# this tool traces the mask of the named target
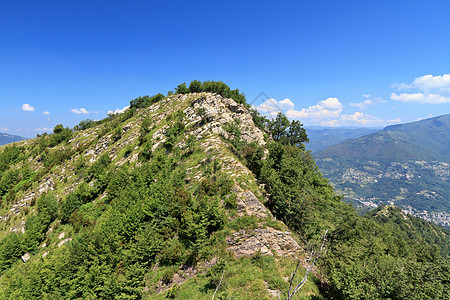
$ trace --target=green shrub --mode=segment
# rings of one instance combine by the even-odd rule
[[[26,229],[23,240],[23,244],[26,250],[29,251],[35,250],[43,240],[46,232],[51,222],[55,220],[57,216],[58,208],[56,200],[51,194],[45,194],[37,200],[37,214],[32,216],[28,218],[25,224],[25,229]]]
[[[237,199],[235,195],[236,194],[230,194],[232,195],[227,195],[224,200],[225,208],[230,209],[236,209],[237,207]]]
[[[178,94],[188,94],[190,92],[186,85],[186,83],[183,83],[179,85],[175,88],[175,93]]]
[[[17,169],[11,169],[3,173],[3,174],[0,180],[0,196],[2,196],[6,194],[13,186],[17,184],[20,177],[20,171]]]
[[[123,130],[121,126],[117,126],[114,130],[112,134],[112,138],[113,142],[115,142],[119,140],[122,136],[122,134]]]
[[[98,191],[91,187],[85,182],[81,183],[75,191],[68,194],[61,203],[60,208],[59,219],[60,217],[62,223],[68,223],[71,216],[74,211],[81,207],[82,205],[91,201],[97,196]]]
[[[10,233],[4,237],[0,242],[0,274],[2,274],[4,270],[8,269],[23,253],[22,246],[22,234]]]
[[[198,93],[203,92],[203,86],[202,82],[197,80],[194,80],[190,83],[189,88],[190,93]]]
[[[128,110],[132,110],[138,108],[144,108],[149,106],[160,101],[166,97],[163,94],[159,93],[155,95],[150,97],[150,96],[146,95],[148,96],[139,97],[130,101],[130,109]]]
[[[90,119],[86,119],[79,122],[79,124],[74,127],[74,131],[80,131],[88,129],[94,127],[96,123],[95,121]]]

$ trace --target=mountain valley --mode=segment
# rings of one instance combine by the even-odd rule
[[[450,151],[450,114],[438,117],[401,125],[389,126],[382,131],[337,144],[314,154],[318,165],[326,177],[328,177],[339,192],[346,196],[347,201],[364,211],[371,207],[375,207],[381,204],[394,204],[401,207],[404,211],[448,227],[450,223],[450,160],[448,155]]]

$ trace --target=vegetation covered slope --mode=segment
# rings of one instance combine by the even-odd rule
[[[339,191],[344,194],[355,203],[373,205],[384,203],[394,203],[399,206],[417,213],[429,212],[449,214],[450,210],[449,202],[450,196],[450,162],[448,154],[450,153],[450,114],[438,117],[401,125],[389,126],[382,131],[344,142],[326,149],[315,154],[318,165]],[[437,216],[435,221],[445,225],[448,220],[444,217],[440,220]]]
[[[211,299],[215,293],[217,299],[268,299],[279,294],[285,299],[289,288],[288,279],[298,259],[312,257],[327,229],[326,245],[316,269],[297,297],[309,299],[332,298],[362,299],[400,298],[435,299],[448,297],[448,233],[435,227],[426,231],[419,231],[413,226],[399,226],[374,217],[359,217],[353,209],[342,201],[318,170],[309,152],[303,149],[307,136],[299,121],[291,122],[280,113],[275,120],[267,120],[249,108],[243,95],[220,82],[194,82],[177,86],[175,95],[146,96],[132,100],[130,110],[101,121],[83,121],[72,130],[59,125],[55,127],[54,133],[1,148],[0,157],[1,234],[0,247],[0,299],[85,299],[106,298],[129,299]],[[432,232],[436,238],[425,238]]]

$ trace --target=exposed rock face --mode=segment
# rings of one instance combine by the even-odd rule
[[[228,123],[232,123],[238,120],[238,125],[241,131],[241,138],[248,143],[255,142],[261,145],[265,144],[263,132],[253,124],[252,117],[248,111],[243,105],[236,103],[233,99],[225,98],[219,95],[208,93],[193,94],[198,95],[195,99],[191,101],[191,106],[184,110],[184,112],[191,123],[197,123],[202,122],[202,116],[198,116],[200,108],[204,109],[204,118],[206,118],[206,124],[192,133],[196,136],[203,136],[206,129],[216,134],[222,135],[226,138],[228,138],[228,132],[224,130],[223,126]]]
[[[238,199],[237,204],[238,216],[242,216],[246,215],[255,216],[258,218],[265,218],[269,216],[272,217],[272,215],[268,209],[261,203],[251,191],[238,191],[237,193]]]
[[[254,255],[258,250],[263,255],[271,255],[275,254],[278,256],[297,256],[301,248],[292,237],[290,232],[284,232],[269,227],[267,228],[259,228],[252,230],[244,230],[244,229],[234,233],[227,238],[227,242],[230,247],[228,249],[234,252],[238,257],[243,256],[249,256]]]

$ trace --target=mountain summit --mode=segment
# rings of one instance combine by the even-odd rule
[[[449,252],[447,231],[411,216],[407,227],[396,223],[399,213],[360,218],[351,207],[345,204],[317,169],[311,154],[303,148],[307,137],[299,121],[290,121],[280,113],[273,121],[262,117],[247,104],[244,95],[220,82],[194,82],[179,85],[174,94],[138,97],[130,102],[130,109],[100,121],[84,120],[72,130],[61,125],[55,126],[53,133],[0,148],[0,273],[0,299],[32,298],[65,299],[165,299],[270,299],[278,296],[292,300],[293,294],[310,299],[335,298],[407,298],[413,289],[419,295],[441,298],[448,296],[443,273]],[[415,272],[427,263],[427,272]]]

